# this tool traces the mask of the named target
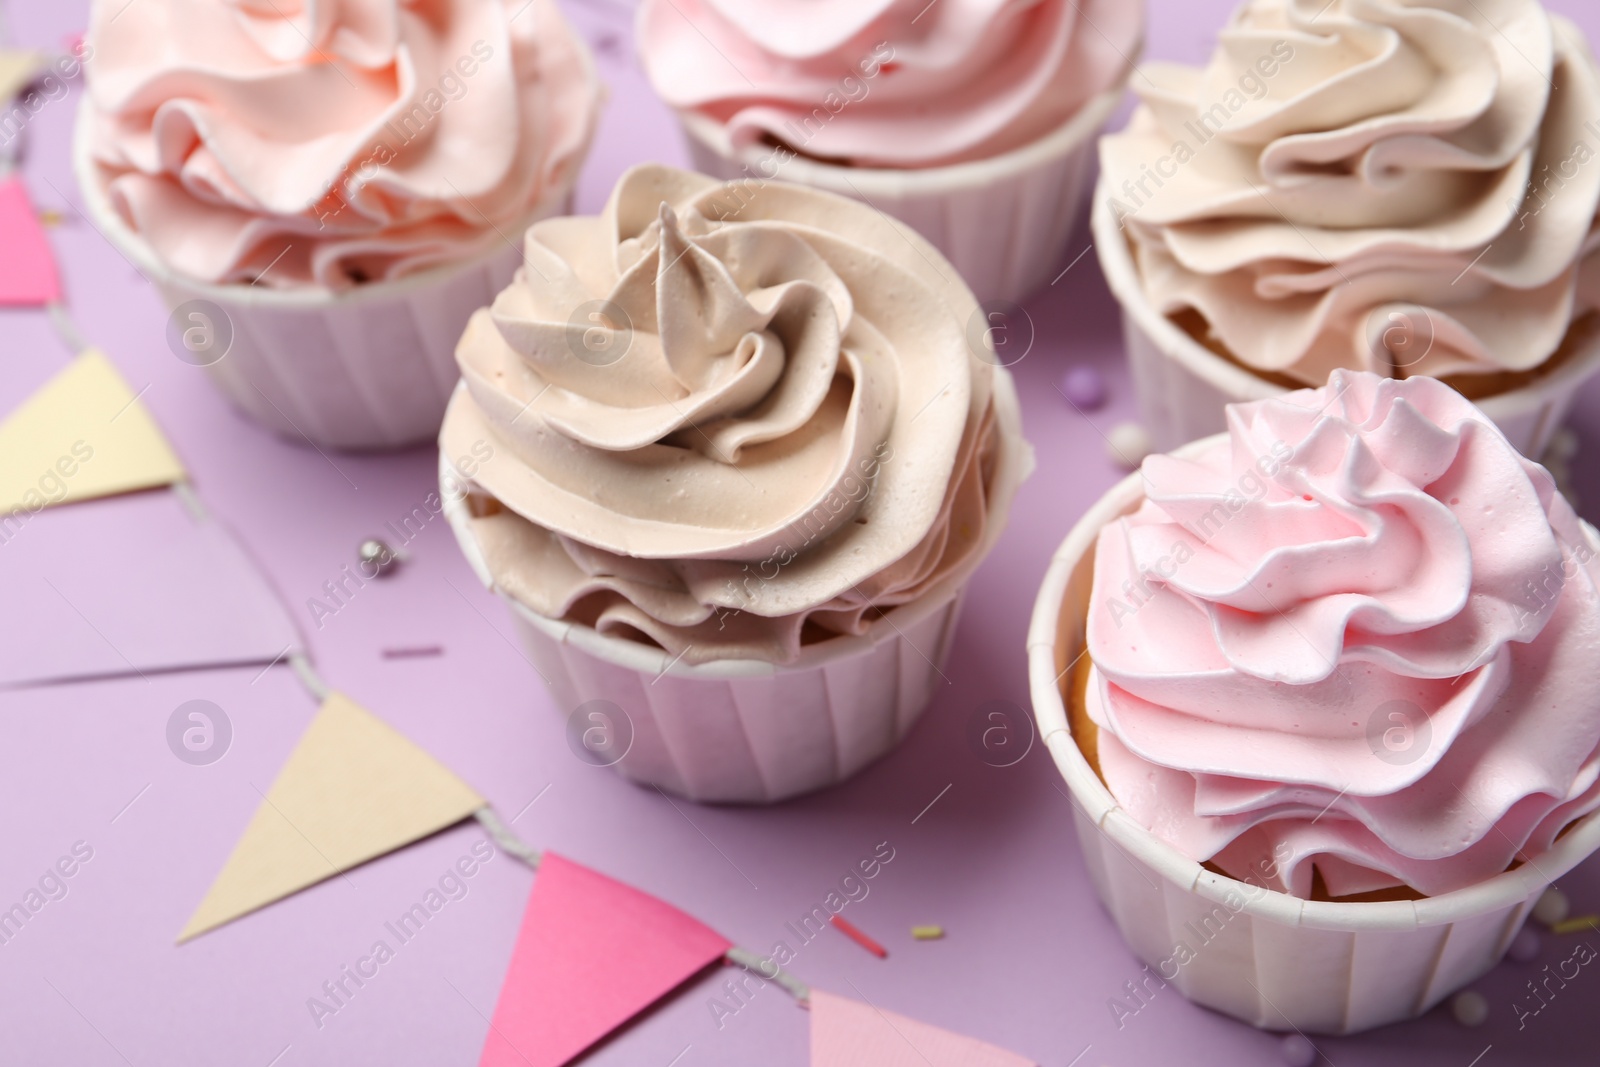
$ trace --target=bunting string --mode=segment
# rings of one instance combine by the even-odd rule
[[[664,901],[522,841],[489,803],[438,761],[325,682],[313,664],[302,630],[261,568],[212,515],[132,389],[79,329],[59,289],[27,285],[24,302],[42,309],[76,363],[46,386],[50,403],[113,395],[122,432],[144,419],[139,446],[159,461],[150,469],[129,470],[72,500],[164,485],[213,544],[222,543],[259,590],[236,583],[226,598],[250,604],[252,617],[282,610],[282,629],[258,627],[244,662],[286,665],[320,707],[179,939],[181,943],[471,817],[499,850],[534,869],[534,884],[479,1067],[558,1067],[584,1055],[596,1043],[718,959],[785,991],[810,1012],[813,1067],[903,1062],[907,1045],[930,1067],[1021,1067],[1030,1063],[1016,1054],[811,987],[783,969],[777,960],[739,946]],[[31,220],[42,278],[59,276],[36,214]],[[37,429],[71,407],[24,404]],[[26,197],[5,156],[0,153],[0,181],[18,182],[11,207],[26,206]],[[633,966],[619,972],[607,963],[626,951]],[[198,631],[183,640],[204,644]],[[191,660],[185,670],[214,661]]]

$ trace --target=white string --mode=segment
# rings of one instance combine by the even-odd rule
[[[725,958],[730,962],[754,973],[760,979],[773,981],[792,995],[802,1006],[809,1006],[809,987],[774,963],[770,958],[760,956],[744,948],[734,946],[725,952]]]
[[[47,304],[45,309],[52,324],[67,347],[75,354],[81,354],[90,347],[63,304],[57,300]]]
[[[297,649],[290,653],[288,659],[297,677],[319,703],[326,700],[331,690],[316,673],[305,653]]]
[[[171,484],[170,488],[183,504],[194,520],[198,523],[204,523],[209,521],[210,517],[209,513],[203,502],[187,480],[179,480]]]
[[[760,980],[773,982],[791,994],[803,1006],[809,1006],[809,987],[767,958],[738,946],[732,946],[723,954],[726,961],[753,974]],[[474,811],[474,816],[497,846],[537,871],[542,853],[520,840],[489,805]],[[294,649],[287,658],[297,678],[319,703],[326,700],[331,690],[316,672],[304,651]],[[52,322],[64,341],[76,352],[83,352],[88,346],[63,304],[51,302],[46,309]],[[173,490],[197,519],[204,519],[208,516],[204,505],[187,481],[179,481],[172,484]]]
[[[540,853],[517,838],[508,825],[503,822],[490,806],[486,805],[474,812],[475,817],[483,826],[495,844],[507,853],[521,860],[536,871],[540,861]]]

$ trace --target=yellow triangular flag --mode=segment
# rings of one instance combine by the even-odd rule
[[[0,423],[0,517],[17,510],[38,511],[43,507],[167,485],[185,479],[185,470],[146,408],[110,361],[97,350],[86,350]]]
[[[34,52],[0,49],[0,105],[8,104],[21,89],[30,83],[45,65],[43,56]]]
[[[485,805],[484,799],[418,746],[343,695],[331,693],[294,749],[224,867],[178,939],[180,943],[330,877],[457,823]]]

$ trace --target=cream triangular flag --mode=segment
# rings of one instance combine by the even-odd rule
[[[111,362],[96,349],[83,352],[0,423],[0,516],[20,510],[35,512],[44,507],[171,484],[186,478],[183,466],[143,404]]]
[[[415,744],[340,693],[331,693],[290,755],[224,867],[178,939],[180,943],[330,877],[457,823],[485,805],[483,798]]]
[[[0,104],[8,104],[21,89],[32,82],[45,65],[44,56],[34,52],[0,49]]]

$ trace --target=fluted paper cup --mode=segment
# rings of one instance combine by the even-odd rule
[[[592,627],[543,617],[498,589],[471,531],[462,478],[447,456],[440,456],[443,511],[477,577],[509,603],[531,663],[549,686],[559,711],[568,717],[588,701],[607,700],[623,712],[630,741],[614,768],[630,780],[702,802],[770,803],[839,783],[890,751],[906,736],[944,679],[942,669],[953,639],[965,584],[1003,529],[1016,488],[1032,466],[1031,451],[1021,435],[1018,402],[1008,374],[995,375],[995,403],[1003,440],[982,551],[914,601],[890,610],[859,636],[842,636],[805,647],[795,662],[784,664],[735,659],[687,665],[657,647],[600,633]]]
[[[1109,194],[1103,182],[1096,187],[1091,217],[1094,242],[1107,283],[1122,307],[1126,354],[1143,424],[1156,451],[1170,451],[1183,444],[1225,430],[1225,405],[1280,396],[1290,391],[1211,351],[1153,307],[1144,289],[1130,247],[1110,205]],[[1600,324],[1579,321],[1567,341],[1574,348],[1550,370],[1519,388],[1477,399],[1475,403],[1525,456],[1539,459],[1568,414],[1578,386],[1600,371]]]
[[[1001,299],[1018,302],[1050,281],[1077,218],[1099,132],[1122,97],[1125,81],[1094,98],[1057,131],[1018,149],[984,160],[932,168],[898,169],[842,166],[796,155],[779,166],[766,145],[733,148],[722,125],[694,111],[679,112],[695,168],[722,180],[781,180],[818,188],[865,203],[912,226],[944,254],[982,302]]]
[[[1308,901],[1210,872],[1141,826],[1120,806],[1088,763],[1072,736],[1061,683],[1084,649],[1084,626],[1093,583],[1093,551],[1101,528],[1136,509],[1144,497],[1138,473],[1124,479],[1084,516],[1056,551],[1037,598],[1028,638],[1031,698],[1040,733],[1069,788],[1077,835],[1095,890],[1133,952],[1188,999],[1258,1027],[1340,1035],[1417,1017],[1497,964],[1545,887],[1600,847],[1600,812],[1587,815],[1566,830],[1552,848],[1514,869],[1474,886],[1422,900],[1366,903]],[[1177,450],[1179,457],[1194,457],[1215,438]]]
[[[567,211],[578,167],[571,168],[563,186],[552,190],[540,207],[475,257],[391,281],[358,285],[342,293],[269,288],[243,284],[216,285],[188,279],[171,270],[117,215],[94,172],[87,123],[79,119],[74,146],[74,165],[91,222],[158,288],[167,307],[226,347],[218,358],[196,358],[231,402],[254,420],[287,437],[337,449],[368,450],[399,448],[433,439],[459,374],[453,352],[469,317],[508,285],[521,259],[521,234],[536,220]],[[225,320],[217,323],[207,304],[223,312]]]

